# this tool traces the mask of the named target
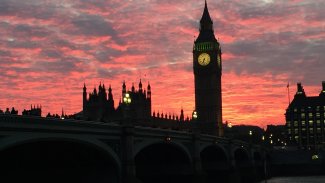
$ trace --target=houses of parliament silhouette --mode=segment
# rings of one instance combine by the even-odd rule
[[[222,67],[221,48],[219,43],[214,34],[213,23],[208,10],[206,1],[204,9],[200,22],[199,34],[197,38],[194,42],[193,51],[193,65],[195,88],[195,109],[195,113],[197,116],[197,121],[201,132],[217,135],[223,135],[222,113],[221,86],[221,73]],[[100,84],[97,91],[95,87],[92,92],[87,94],[87,89],[85,84],[83,88],[83,108],[82,115],[83,119],[88,120],[113,121],[118,120],[123,118],[123,109],[124,101],[120,99],[118,106],[115,110],[114,105],[114,100],[111,86],[106,90],[105,85]],[[122,89],[122,98],[128,93],[132,99],[132,103],[130,105],[131,118],[137,121],[146,121],[151,122],[164,120],[164,122],[186,121],[190,121],[189,117],[185,117],[182,109],[179,116],[167,114],[152,113],[151,104],[151,85],[148,83],[146,91],[143,87],[141,80],[140,80],[137,91],[133,84],[130,91],[127,91],[125,82],[123,82]]]

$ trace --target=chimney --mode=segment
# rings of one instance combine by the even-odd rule
[[[303,88],[301,83],[299,83],[301,82],[297,83],[297,94],[302,94],[303,92]]]

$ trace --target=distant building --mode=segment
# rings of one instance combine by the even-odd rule
[[[224,128],[224,134],[226,137],[235,139],[242,140],[248,142],[255,143],[253,144],[258,144],[262,142],[262,137],[264,133],[264,130],[261,128],[257,126],[249,125],[238,125],[230,126],[227,124]]]
[[[125,82],[123,82],[122,87],[122,98],[126,96],[127,93],[131,100],[131,101],[128,107],[126,108],[126,103],[123,99],[119,99],[119,104],[115,109],[114,104],[114,100],[111,87],[110,85],[106,92],[105,85],[100,84],[97,93],[97,88],[94,88],[92,93],[87,93],[87,89],[85,83],[83,89],[83,111],[73,115],[64,115],[63,110],[62,113],[61,118],[67,119],[71,118],[78,119],[107,122],[117,122],[121,121],[125,119],[126,109],[128,114],[136,125],[145,126],[176,129],[191,130],[191,123],[189,123],[192,119],[185,117],[183,109],[181,109],[179,116],[174,114],[169,113],[157,112],[152,112],[151,103],[151,87],[149,82],[145,90],[140,79],[137,90],[132,84],[131,90],[127,90]],[[48,114],[47,117],[59,117],[59,115],[54,115]]]
[[[286,136],[286,126],[284,125],[267,125],[267,127],[263,139],[264,137],[265,144],[267,144],[273,146],[285,146],[287,145]]]
[[[305,92],[301,83],[297,83],[297,91],[292,101],[289,105],[287,109],[285,114],[286,120],[287,134],[288,140],[291,145],[295,145],[301,148],[316,148],[324,145],[324,137],[325,133],[324,129],[325,123],[325,80],[322,83],[322,89],[319,96],[312,96],[308,97]]]
[[[114,104],[115,102],[113,97],[111,85],[106,92],[105,85],[100,84],[97,91],[94,87],[93,92],[89,93],[87,98],[87,89],[84,84],[83,91],[83,118],[86,120],[109,121],[120,120],[118,119],[123,119],[123,100],[120,99],[118,107],[115,110]],[[125,82],[123,82],[122,89],[122,98],[128,93],[132,101],[130,105],[130,112],[133,119],[140,120],[147,120],[151,118],[151,87],[148,82],[147,90],[143,88],[141,80],[140,79],[138,90],[135,89],[134,85],[132,85],[131,90],[127,91]]]
[[[34,105],[33,107],[32,104],[30,110],[23,109],[25,110],[22,111],[22,115],[28,115],[37,116],[41,116],[42,111],[41,106],[34,107],[36,106]]]
[[[17,115],[18,114],[18,110],[15,110],[15,108],[13,106],[10,112],[9,108],[6,108],[6,111],[4,111],[0,109],[0,114],[12,114]]]

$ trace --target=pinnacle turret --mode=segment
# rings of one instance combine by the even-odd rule
[[[200,22],[200,32],[198,37],[195,42],[206,42],[217,41],[214,34],[213,27],[213,22],[210,16],[210,14],[208,10],[207,3],[205,0],[205,5],[202,16]]]

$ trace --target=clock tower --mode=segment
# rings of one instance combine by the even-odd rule
[[[221,49],[220,45],[218,41],[215,37],[213,27],[213,23],[208,10],[206,0],[205,5],[202,17],[200,21],[200,25],[199,34],[197,38],[194,42],[193,53],[193,67],[195,82],[195,109],[197,113],[198,117],[199,128],[201,131],[201,133],[207,133],[212,135],[216,135],[223,136],[222,111],[221,83],[222,60],[221,55]]]

